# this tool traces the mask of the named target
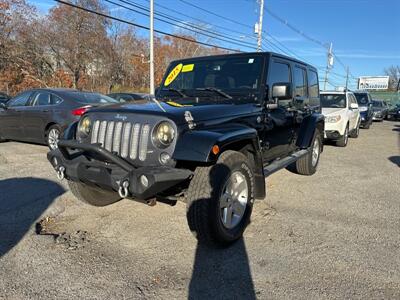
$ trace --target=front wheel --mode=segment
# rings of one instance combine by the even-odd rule
[[[360,129],[360,122],[359,122],[356,127],[356,128],[351,131],[350,136],[352,138],[358,138]]]
[[[343,135],[340,139],[336,141],[336,145],[340,147],[346,147],[348,142],[349,134],[349,125],[347,125],[345,131]]]
[[[119,193],[104,190],[97,188],[92,187],[78,182],[68,181],[69,188],[74,196],[79,200],[85,203],[95,206],[106,206],[114,203],[122,199],[118,194]]]
[[[187,205],[187,219],[189,227],[199,242],[214,246],[227,246],[231,244],[242,237],[244,231],[249,223],[254,200],[254,175],[248,158],[240,152],[232,151],[228,150],[221,154],[216,164],[208,167],[200,167],[196,168],[194,176],[190,184],[186,195]]]

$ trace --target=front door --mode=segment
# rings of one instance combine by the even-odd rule
[[[30,97],[31,92],[24,92],[9,101],[6,109],[0,109],[0,134],[3,138],[8,139],[20,140],[24,140],[24,137],[22,127],[23,120],[22,113]]]
[[[265,163],[286,155],[293,140],[294,130],[293,124],[294,120],[294,113],[291,109],[293,103],[293,99],[281,100],[277,102],[277,107],[270,109],[266,108],[264,121],[265,123],[265,129],[261,135],[263,151],[263,157]],[[269,68],[267,84],[268,88],[267,95],[267,102],[271,103],[276,102],[272,98],[272,86],[277,83],[291,83],[291,67],[289,63],[279,58],[271,58],[271,63],[269,64]]]

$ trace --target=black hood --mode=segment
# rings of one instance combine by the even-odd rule
[[[121,114],[130,114],[128,113],[147,115],[159,115],[170,119],[178,125],[186,122],[185,117],[185,112],[189,111],[192,117],[194,122],[204,122],[209,120],[234,118],[243,115],[247,115],[257,110],[256,104],[241,104],[241,105],[229,103],[225,104],[206,104],[202,105],[200,104],[183,106],[177,103],[173,102],[168,103],[164,102],[160,102],[160,104],[165,111],[162,110],[156,103],[147,101],[140,103],[123,103],[94,108],[88,112],[95,112]]]

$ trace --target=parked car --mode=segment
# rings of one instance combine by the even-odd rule
[[[43,144],[47,144],[52,149],[57,148],[57,143],[61,132],[71,123],[78,120],[80,116],[87,110],[92,107],[105,104],[118,103],[115,99],[97,93],[85,92],[69,89],[33,89],[21,93],[5,104],[0,104],[0,140],[11,140],[31,142]]]
[[[172,203],[183,199],[187,204],[187,218],[190,229],[201,242],[226,246],[240,238],[249,222],[255,199],[265,199],[265,177],[278,170],[286,167],[300,174],[310,175],[316,172],[323,145],[324,120],[320,112],[319,87],[317,69],[303,62],[277,54],[267,52],[234,54],[185,59],[170,63],[155,99],[151,98],[153,103],[137,104],[126,103],[90,110],[65,131],[64,139],[59,141],[59,148],[48,152],[48,158],[60,178],[67,178],[72,193],[79,199],[87,203],[98,206],[109,205],[123,198],[135,199],[153,205],[157,201]],[[71,149],[82,150],[72,154]]]
[[[337,146],[345,147],[347,145],[349,137],[358,138],[361,118],[356,98],[352,92],[345,91],[341,92],[337,91],[327,91],[325,92],[321,92],[321,101],[322,113],[325,117],[325,139],[331,140],[335,141]]]
[[[388,117],[387,115],[388,120],[400,120],[400,103],[397,103],[397,104],[390,106],[390,108],[388,110]]]
[[[356,91],[352,93],[355,95],[355,96],[357,100],[361,117],[361,127],[367,129],[369,129],[370,125],[371,125],[373,120],[372,99],[371,95],[366,91]]]
[[[141,100],[146,100],[149,96],[149,94],[141,93],[113,93],[106,95],[117,100],[120,102],[133,102]]]
[[[388,110],[387,105],[381,100],[373,100],[372,102],[373,120],[376,121],[382,121],[387,118]]]
[[[10,96],[3,92],[0,92],[0,103],[6,103],[10,100]]]

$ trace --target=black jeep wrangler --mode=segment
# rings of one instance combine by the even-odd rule
[[[187,203],[187,218],[190,229],[200,242],[216,245],[228,245],[241,237],[249,221],[255,199],[265,199],[265,178],[274,172],[285,167],[299,174],[310,175],[315,173],[323,145],[324,120],[320,110],[318,75],[315,68],[297,60],[273,53],[245,53],[194,58],[172,62],[155,97],[136,104],[127,103],[92,109],[83,115],[78,123],[72,124],[65,132],[56,149],[48,153],[48,158],[60,177],[68,179],[71,191],[78,199],[96,206],[105,206],[124,198],[132,199],[153,205],[158,201],[173,204],[179,199]]]

